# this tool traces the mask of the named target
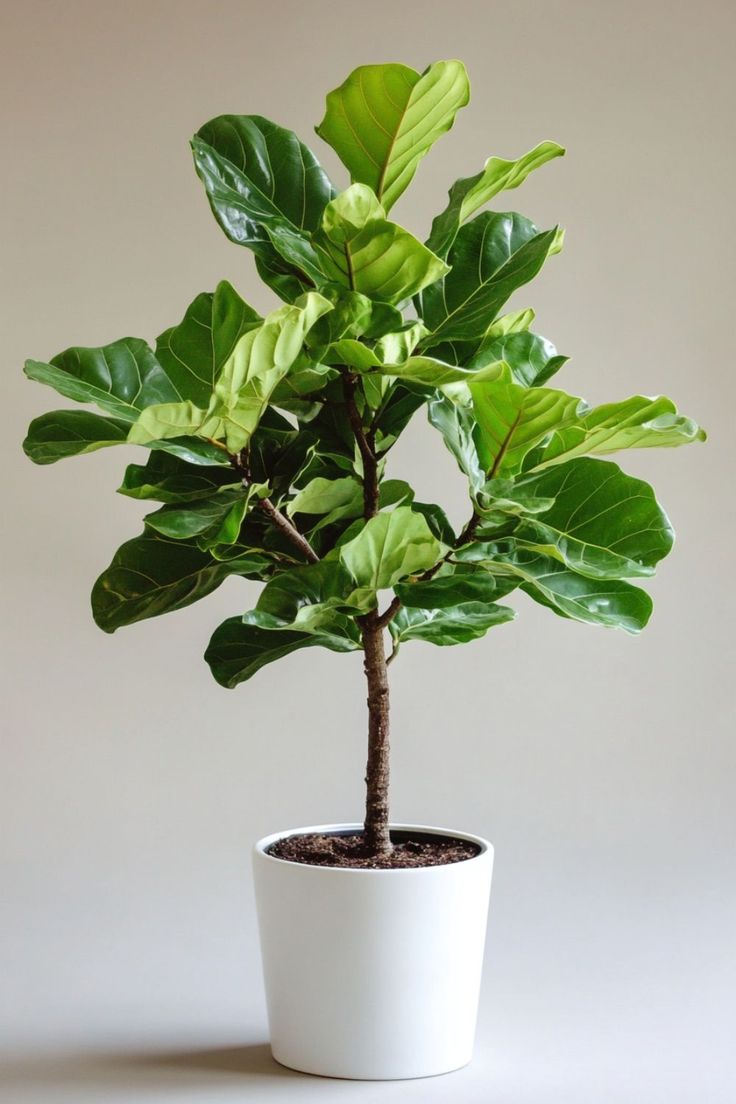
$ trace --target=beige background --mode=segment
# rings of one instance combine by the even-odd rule
[[[4,648],[2,1019],[7,1102],[307,1100],[720,1104],[733,1100],[734,875],[733,626],[733,34],[733,8],[724,2],[285,2],[27,1],[4,5],[2,25],[3,345]],[[501,201],[547,225],[568,226],[567,248],[514,303],[537,307],[537,329],[573,357],[561,384],[595,401],[664,390],[711,431],[708,446],[626,457],[628,470],[654,480],[678,530],[679,544],[651,587],[657,604],[651,627],[639,639],[563,621],[523,599],[519,621],[462,650],[409,645],[393,669],[395,816],[475,830],[495,840],[497,857],[478,1059],[463,1073],[433,1082],[382,1086],[319,1081],[279,1072],[268,1060],[248,866],[249,842],[272,829],[360,816],[364,723],[360,660],[312,650],[269,668],[234,693],[217,688],[200,656],[218,621],[253,604],[256,587],[234,580],[194,608],[104,637],[88,614],[88,589],[119,543],[139,531],[140,506],[115,494],[127,453],[116,449],[39,469],[18,450],[28,419],[65,402],[21,377],[21,360],[132,334],[150,338],[179,319],[191,298],[225,276],[264,311],[273,301],[256,283],[250,253],[228,243],[213,221],[190,162],[187,139],[204,120],[223,111],[266,113],[315,145],[340,184],[344,174],[312,132],[327,92],[359,63],[399,59],[418,67],[448,55],[467,61],[474,101],[427,159],[395,216],[423,236],[455,177],[477,171],[487,155],[516,156],[543,138],[559,139],[570,151]],[[390,468],[464,519],[462,483],[439,440],[418,418]]]

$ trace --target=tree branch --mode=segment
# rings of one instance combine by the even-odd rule
[[[259,499],[258,506],[268,517],[271,521],[290,541],[309,562],[314,563],[320,562],[320,558],[314,550],[307,539],[302,535],[288,517],[277,508],[269,498]],[[236,455],[229,454],[231,464],[240,476],[243,485],[247,490],[252,480],[248,453],[245,449]]]
[[[314,550],[307,539],[301,534],[287,517],[272,503],[269,498],[259,500],[258,506],[269,518],[272,522],[291,542],[302,554],[308,560],[312,563],[320,562],[320,558]]]

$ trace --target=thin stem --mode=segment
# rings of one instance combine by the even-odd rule
[[[314,563],[320,562],[320,558],[307,540],[284,514],[274,506],[269,498],[259,500],[258,506],[269,518],[272,522],[291,542],[309,562]]]
[[[308,541],[299,531],[289,518],[278,509],[269,498],[259,499],[258,506],[268,517],[271,521],[290,541],[295,548],[311,563],[319,562],[320,558]],[[247,489],[252,481],[249,456],[246,449],[237,454],[229,454],[231,464],[240,476],[243,486]]]

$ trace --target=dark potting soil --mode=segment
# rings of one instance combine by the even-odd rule
[[[392,833],[393,851],[385,857],[377,857],[369,853],[361,833],[293,835],[278,841],[269,848],[267,854],[277,858],[309,865],[366,869],[393,869],[426,867],[456,863],[470,859],[480,853],[480,848],[470,841],[427,833],[413,833],[398,831]]]

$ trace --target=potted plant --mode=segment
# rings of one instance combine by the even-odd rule
[[[518,589],[563,618],[637,632],[648,622],[652,600],[628,579],[647,578],[673,545],[673,531],[651,488],[607,459],[608,454],[636,447],[677,446],[705,437],[667,398],[634,396],[592,408],[549,383],[567,359],[531,328],[533,310],[503,311],[506,303],[563,245],[559,228],[540,230],[522,215],[482,208],[564,150],[547,141],[512,162],[492,156],[476,174],[456,181],[424,244],[389,216],[420,163],[470,97],[463,64],[443,60],[421,74],[400,64],[363,66],[330,94],[318,134],[332,146],[350,173],[351,184],[338,193],[310,150],[292,133],[259,116],[222,115],[203,125],[192,141],[195,164],[217,221],[230,240],[253,251],[259,276],[284,302],[263,318],[226,281],[193,299],[181,322],[161,333],[154,350],[142,339],[128,337],[101,348],[70,348],[46,362],[27,361],[26,375],[102,412],[62,409],[33,420],[23,448],[39,464],[127,442],[150,449],[146,462],[128,465],[120,493],[159,505],[145,517],[143,534],[123,544],[93,587],[92,614],[104,632],[192,604],[233,574],[265,584],[255,607],[217,627],[204,655],[217,682],[232,689],[270,662],[315,644],[340,653],[362,652],[368,695],[368,749],[364,822],[277,832],[255,846],[255,875],[273,1051],[280,1062],[308,1072],[354,1078],[416,1077],[457,1069],[472,1056],[493,848],[472,833],[389,822],[389,665],[406,642],[466,643],[516,616],[502,600]],[[391,447],[421,407],[468,480],[469,517],[456,533],[438,504],[417,501],[409,483],[388,474]]]

